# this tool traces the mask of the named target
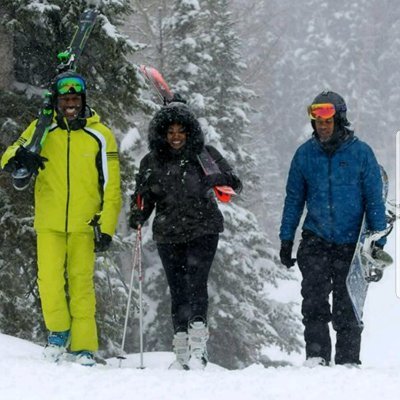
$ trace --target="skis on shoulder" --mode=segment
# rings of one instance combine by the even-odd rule
[[[68,70],[75,70],[77,62],[80,58],[89,36],[94,26],[98,12],[95,8],[91,8],[86,10],[81,14],[79,22],[70,44],[64,52],[59,53],[57,57],[60,63],[57,68],[57,75]],[[31,140],[25,147],[29,151],[39,154],[52,123],[54,112],[54,103],[53,94],[50,90],[46,92],[42,107],[40,110],[36,127]],[[14,188],[21,191],[27,188],[31,180],[32,174],[26,167],[20,167],[11,173]]]

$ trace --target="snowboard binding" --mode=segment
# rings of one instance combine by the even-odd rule
[[[393,224],[389,224],[385,230],[376,232],[367,232],[364,243],[363,249],[361,252],[361,260],[364,267],[365,275],[365,279],[368,283],[372,282],[376,282],[380,281],[383,275],[384,269],[393,264],[393,258],[385,251],[380,247],[375,244],[376,241],[388,235],[392,229]]]

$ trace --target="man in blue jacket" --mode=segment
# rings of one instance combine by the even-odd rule
[[[302,274],[302,310],[306,348],[306,366],[329,365],[331,358],[331,342],[328,324],[331,320],[336,333],[335,364],[360,364],[360,350],[362,326],[358,325],[346,287],[346,279],[354,252],[364,214],[370,229],[380,231],[386,227],[385,208],[382,196],[382,183],[379,165],[371,148],[355,136],[346,117],[346,104],[342,97],[335,92],[325,91],[318,95],[309,108],[309,114],[314,131],[311,139],[299,147],[294,156],[290,168],[286,190],[286,196],[280,231],[281,246],[280,255],[282,264],[289,268],[294,265],[292,250],[294,236],[305,206],[307,211],[302,230],[302,238],[297,255],[297,262]],[[332,312],[329,302],[329,296],[332,291]]]

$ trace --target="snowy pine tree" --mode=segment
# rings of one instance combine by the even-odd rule
[[[166,23],[166,61],[166,76],[169,82],[172,82],[172,86],[173,90],[181,94],[183,98],[191,100],[191,106],[199,115],[204,107],[204,99],[206,94],[201,92],[201,84],[198,79],[200,70],[206,68],[210,58],[202,40],[195,36],[202,31],[200,27],[207,17],[207,13],[200,7],[199,1],[195,0],[179,0],[174,2],[173,11],[171,16]]]
[[[239,350],[230,355],[232,360],[225,360],[230,364],[241,366],[259,359],[261,349],[274,344],[289,352],[298,348],[299,343],[296,337],[299,326],[289,306],[270,299],[269,287],[277,286],[280,279],[287,279],[287,273],[278,266],[270,242],[262,232],[255,216],[249,211],[254,193],[260,192],[259,176],[255,173],[256,157],[248,151],[247,146],[251,134],[247,115],[250,113],[249,101],[254,94],[244,86],[240,78],[245,66],[239,53],[240,42],[234,30],[233,19],[226,0],[203,2],[209,13],[207,34],[210,38],[209,53],[213,61],[213,80],[209,88],[213,88],[212,103],[207,108],[211,112],[206,117],[221,137],[221,145],[228,159],[238,172],[244,183],[244,192],[233,206],[224,206],[225,231],[221,238],[221,244],[211,276],[217,301],[213,305],[216,323],[221,340],[226,333],[231,334],[232,345]],[[220,357],[228,358],[224,348],[219,348]]]
[[[32,226],[32,217],[33,207],[18,203],[16,194],[10,187],[9,182],[5,182],[4,175],[0,177],[0,213],[1,239],[0,274],[0,329],[4,333],[27,339],[43,340],[43,323],[41,323],[40,306],[36,282],[36,259],[35,238]],[[32,190],[26,196],[29,200],[33,201]]]
[[[250,208],[257,216],[263,229],[266,233],[275,247],[279,245],[278,232],[284,197],[284,183],[281,175],[282,163],[287,159],[286,152],[291,151],[293,144],[293,138],[289,137],[280,127],[287,117],[286,112],[282,116],[283,106],[276,105],[276,99],[286,87],[292,88],[296,85],[296,73],[285,76],[285,82],[277,81],[274,72],[280,68],[279,64],[285,51],[282,35],[287,27],[283,20],[286,15],[286,9],[279,5],[279,1],[272,0],[267,2],[246,1],[234,0],[232,7],[237,23],[236,27],[241,39],[243,60],[248,65],[241,77],[256,95],[249,101],[255,112],[249,115],[251,130],[248,139],[248,147],[255,156],[256,160],[256,170],[260,172],[262,176],[260,190],[253,192],[253,199]],[[290,18],[297,18],[290,13]]]

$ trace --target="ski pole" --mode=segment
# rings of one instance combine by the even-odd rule
[[[125,317],[123,333],[121,348],[121,355],[118,356],[119,362],[119,368],[121,368],[122,359],[126,358],[122,355],[124,353],[125,344],[128,322],[129,318],[129,314],[131,302],[131,298],[133,289],[133,284],[135,267],[136,263],[137,255],[139,246],[138,245],[140,239],[141,233],[141,228],[139,225],[137,233],[135,245],[133,251],[133,261],[131,275],[130,280],[128,297]]]
[[[142,369],[144,368],[143,359],[143,301],[142,303],[143,293],[142,287],[143,281],[143,276],[142,259],[141,255],[142,251],[142,245],[141,225],[139,225],[138,230],[138,239],[139,237],[137,248],[137,264],[138,270],[139,292],[139,323],[140,345],[140,368]]]
[[[137,266],[138,270],[139,294],[139,331],[140,353],[140,364],[139,368],[144,370],[143,355],[143,283],[144,275],[143,277],[142,258],[142,226],[143,225],[139,224],[137,234],[136,248],[135,250],[136,258],[136,262],[133,266]],[[143,197],[138,193],[137,200],[137,204],[138,208],[142,213],[144,206]]]
[[[141,255],[141,243],[142,237],[141,228],[141,224],[138,225],[135,243],[133,250],[133,259],[131,275],[130,280],[128,298],[124,326],[122,341],[121,346],[121,355],[117,357],[119,360],[119,368],[121,368],[122,360],[126,358],[122,355],[124,352],[127,329],[128,323],[132,292],[133,288],[134,274],[136,265],[138,265],[139,275],[139,313],[140,335],[140,348],[141,354],[140,358],[141,362],[140,367],[143,368],[143,332],[142,321],[143,317],[142,304],[142,278]],[[139,194],[137,200],[140,210],[143,210],[143,200]]]

